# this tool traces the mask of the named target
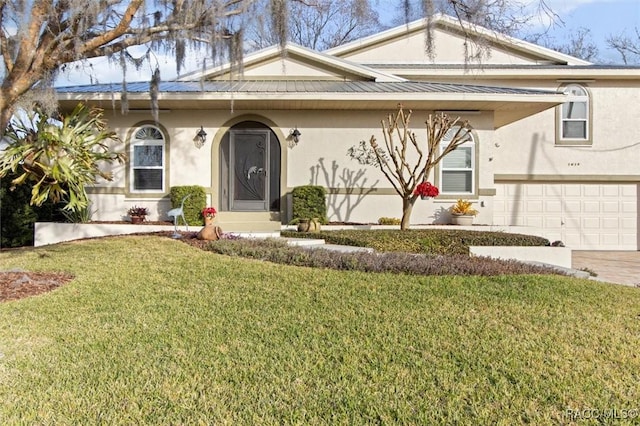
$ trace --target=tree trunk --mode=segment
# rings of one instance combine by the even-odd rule
[[[410,223],[410,219],[412,211],[413,206],[417,197],[411,195],[411,198],[403,198],[403,214],[400,227],[401,230],[405,230],[409,229]]]
[[[3,95],[0,93],[0,138],[4,137],[7,125],[8,125],[12,115],[12,109],[8,107]]]

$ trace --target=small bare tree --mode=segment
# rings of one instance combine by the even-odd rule
[[[591,62],[598,62],[598,48],[591,35],[591,30],[584,27],[580,27],[570,33],[568,37],[561,41],[558,41],[550,37],[545,33],[539,34],[535,34],[526,38],[529,41],[566,54]]]
[[[469,122],[458,117],[454,118],[444,113],[429,114],[426,121],[426,144],[418,141],[416,134],[410,129],[411,109],[406,113],[400,104],[396,113],[390,113],[387,119],[381,121],[382,131],[384,138],[384,146],[379,145],[376,138],[372,135],[368,143],[362,140],[357,147],[351,147],[348,151],[348,155],[362,164],[372,165],[378,167],[402,199],[402,211],[401,230],[409,229],[411,215],[414,204],[419,196],[415,192],[417,185],[427,180],[434,167],[448,154],[471,138]],[[447,134],[454,133],[447,146],[441,148],[441,143]]]
[[[635,64],[640,63],[640,29],[635,27],[635,36],[629,36],[626,34],[622,33],[618,35],[612,35],[608,37],[606,41],[608,46],[613,49],[614,49],[620,54],[624,64]]]
[[[317,50],[322,50],[334,47],[376,32],[382,29],[379,18],[372,1],[350,0],[316,0],[312,3],[290,3],[289,16],[296,16],[288,22],[288,32],[289,40],[306,47]],[[274,21],[266,16],[257,15],[255,24],[245,32],[245,37],[249,42],[252,49],[266,48],[278,43],[277,35],[274,29]],[[265,10],[269,10],[269,0],[260,0]],[[313,3],[313,7],[308,6]]]

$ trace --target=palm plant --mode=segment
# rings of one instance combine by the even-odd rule
[[[115,133],[107,129],[101,108],[90,108],[79,104],[68,116],[46,114],[39,109],[15,119],[8,127],[5,136],[9,144],[0,157],[0,178],[12,172],[18,176],[11,182],[16,186],[30,181],[33,185],[30,204],[40,206],[48,199],[55,203],[62,201],[66,203],[63,209],[69,211],[79,211],[87,208],[89,202],[85,187],[95,184],[97,178],[101,177],[107,180],[112,180],[112,174],[101,169],[105,163],[109,164],[115,161],[123,163],[125,154],[111,151],[108,141],[120,142]]]

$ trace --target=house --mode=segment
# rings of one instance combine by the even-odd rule
[[[449,207],[459,198],[471,199],[479,212],[475,223],[508,230],[513,225],[576,249],[639,250],[640,136],[634,127],[640,116],[640,68],[597,65],[517,39],[476,28],[492,45],[490,57],[481,63],[464,63],[464,41],[458,21],[444,15],[435,18],[435,53],[430,57],[425,52],[425,22],[419,21],[320,52],[290,44],[259,51],[244,57],[242,76],[235,74],[229,65],[212,68],[159,84],[159,121],[151,119],[148,83],[127,83],[129,113],[120,114],[120,85],[95,85],[57,88],[61,108],[70,109],[79,101],[105,108],[110,127],[121,136],[130,161],[124,166],[114,166],[113,182],[100,182],[89,190],[97,220],[120,220],[132,204],[149,206],[152,219],[166,219],[169,188],[180,184],[205,186],[211,204],[219,210],[218,223],[224,230],[278,229],[290,219],[289,191],[298,185],[315,184],[327,187],[329,220],[374,223],[381,217],[401,217],[401,201],[379,170],[358,164],[347,156],[347,149],[374,135],[381,140],[380,122],[400,104],[413,111],[414,132],[424,140],[424,121],[429,113],[439,110],[471,121],[474,140],[462,146],[441,163],[430,180],[442,190],[436,199],[416,202],[412,223],[447,223]],[[196,136],[201,129],[207,134],[205,142]]]

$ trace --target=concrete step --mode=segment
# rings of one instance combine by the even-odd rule
[[[221,227],[224,232],[276,232],[281,230],[280,214],[276,212],[234,212],[224,211],[217,214],[213,224]]]

